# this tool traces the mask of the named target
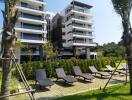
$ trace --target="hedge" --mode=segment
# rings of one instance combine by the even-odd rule
[[[35,71],[38,69],[46,69],[47,76],[48,76],[49,78],[56,77],[55,69],[60,67],[64,68],[64,69],[66,73],[67,74],[72,75],[72,67],[75,66],[80,66],[80,67],[83,73],[84,72],[86,73],[90,72],[90,71],[88,67],[89,66],[90,66],[94,65],[98,70],[102,70],[102,68],[105,68],[105,65],[109,65],[108,64],[114,67],[116,66],[116,62],[120,60],[119,59],[115,59],[105,58],[105,59],[89,60],[84,60],[80,59],[76,60],[65,60],[65,59],[53,61],[45,61],[41,62],[37,61],[31,62],[24,62],[22,65],[21,63],[21,67],[24,73],[28,80],[29,79],[35,79]],[[19,76],[16,70],[14,70],[13,73],[15,76]]]

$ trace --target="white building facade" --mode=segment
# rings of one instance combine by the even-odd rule
[[[28,49],[26,48],[22,48],[18,46],[17,45],[16,54],[18,59],[21,59],[21,61],[29,60],[30,57],[30,60],[43,60],[43,51],[42,44],[46,43],[47,39],[46,40],[47,28],[47,23],[45,19],[45,14],[44,9],[46,5],[44,1],[42,0],[21,0],[20,3],[17,4],[18,12],[19,10],[19,14],[18,23],[17,21],[15,29],[17,33],[17,39],[22,43],[28,47]]]
[[[90,11],[92,7],[91,5],[86,4],[79,1],[72,1],[64,10],[61,14],[62,17],[63,15],[63,20],[62,22],[63,26],[62,33],[63,31],[63,35],[62,37],[64,41],[63,43],[63,47],[66,49],[72,49],[73,51],[74,52],[70,52],[66,51],[61,54],[66,55],[72,55],[77,56],[84,55],[87,57],[85,58],[90,58],[90,49],[91,47],[95,47],[96,45],[93,41],[94,38],[93,33],[94,32],[93,28],[93,24],[92,20],[93,16],[91,15]]]

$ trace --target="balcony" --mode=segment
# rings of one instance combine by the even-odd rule
[[[41,11],[37,9],[33,9],[29,7],[25,7],[17,6],[16,8],[20,11],[26,13],[36,15],[44,15],[45,14],[44,11]]]
[[[40,55],[39,51],[34,51],[32,52],[31,50],[31,52],[27,50],[28,51],[22,51],[21,49],[21,55]]]
[[[73,28],[80,31],[93,32],[95,31],[91,28],[93,27],[89,27],[88,25],[85,25],[73,24],[72,27]]]
[[[43,30],[43,29],[42,25],[41,27],[33,25],[28,25],[24,24],[23,27],[20,28],[30,29],[37,30]]]
[[[37,16],[29,14],[26,14],[24,13],[19,16],[21,17],[31,19],[35,20],[44,21],[44,20],[43,16]]]
[[[76,40],[78,41],[69,41],[65,43],[63,43],[63,46],[66,47],[71,47],[75,46],[80,47],[95,47],[97,45],[93,42],[89,42],[83,41]]]
[[[32,4],[39,5],[46,5],[46,3],[42,0],[21,0],[21,1]]]
[[[87,10],[82,9],[71,8],[71,9],[67,11],[69,12],[66,12],[67,17],[69,14],[74,14],[88,17],[92,17],[93,16],[89,14],[91,13]]]
[[[23,33],[21,37],[21,39],[32,40],[37,40],[42,41],[43,39],[43,38],[42,34],[35,34]]]
[[[86,24],[93,25],[93,22],[89,20],[84,18],[72,17],[71,20],[78,23]]]
[[[94,39],[94,36],[93,35],[88,33],[89,32],[86,33],[76,32],[71,33],[73,34],[73,37],[84,38]]]
[[[34,40],[22,39],[17,39],[19,40],[23,43],[24,43],[37,44],[43,44],[47,41],[41,40]]]
[[[29,29],[21,28],[17,28],[16,26],[15,30],[18,32],[21,32],[34,34],[43,34],[43,33],[47,34],[47,31],[41,30]]]
[[[46,24],[47,24],[46,20],[42,20],[41,22],[41,20],[33,19],[34,18],[30,19],[32,18],[19,17],[18,20],[20,22],[28,23],[33,24],[39,25]]]

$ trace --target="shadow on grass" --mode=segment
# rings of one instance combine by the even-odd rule
[[[123,85],[119,85],[121,86],[112,87],[114,88],[109,88],[104,92],[100,90],[97,90],[89,92],[79,94],[71,96],[68,96],[60,98],[54,99],[55,100],[132,100],[132,96],[130,96],[129,91],[130,90]],[[36,100],[44,100],[44,98],[39,98]],[[126,88],[125,90],[123,89]],[[52,98],[47,98],[50,99]]]
[[[63,81],[55,81],[55,84],[59,85],[63,87],[70,87],[74,86],[74,83],[69,84],[71,83],[66,83]]]
[[[80,79],[82,78],[77,78],[78,82],[85,83],[83,84],[92,83],[92,81],[88,80]]]
[[[40,84],[30,84],[30,85],[34,90],[35,88],[35,92],[43,92],[50,91],[50,88],[49,90],[50,87],[43,87],[38,85]]]

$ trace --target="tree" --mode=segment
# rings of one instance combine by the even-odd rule
[[[47,61],[49,59],[50,60],[56,57],[57,56],[57,52],[58,51],[54,50],[52,43],[48,42],[46,43],[44,43],[43,46],[45,57]]]
[[[97,51],[102,53],[104,57],[121,57],[125,58],[125,47],[121,45],[117,44],[113,42],[105,44],[101,45],[98,45],[96,48]]]
[[[15,37],[16,33],[14,28],[18,18],[18,10],[16,9],[16,5],[19,0],[4,0],[5,8],[5,9],[6,10],[2,11],[4,20],[3,27],[2,37],[1,50],[1,54],[2,58],[11,58],[12,54],[12,50],[13,50],[15,46],[16,36]],[[3,95],[8,95],[10,94],[9,85],[9,81],[11,74],[11,69],[12,61],[10,60],[3,60],[2,67],[2,78],[1,93]],[[9,100],[9,97],[5,98],[2,100]]]
[[[131,12],[132,6],[132,0],[112,0],[112,3],[116,13],[120,16],[122,21],[123,33],[122,38],[124,45],[126,48],[126,52],[128,64],[129,71],[130,77],[130,93],[132,96],[132,31],[130,19]]]

